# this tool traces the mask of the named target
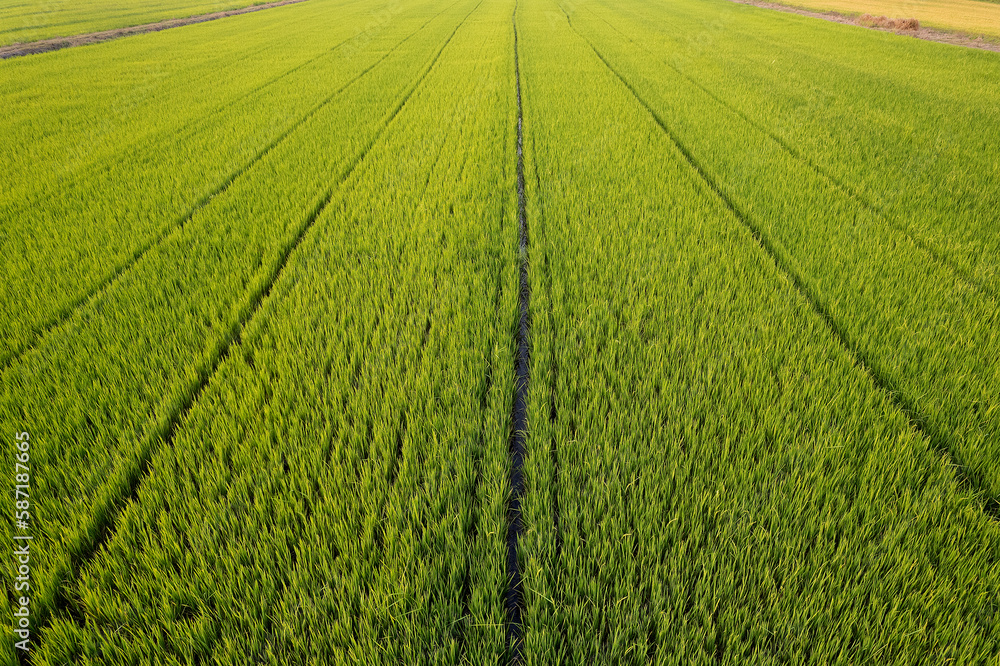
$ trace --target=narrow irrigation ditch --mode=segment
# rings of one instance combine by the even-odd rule
[[[511,462],[510,482],[511,492],[508,508],[506,610],[508,622],[506,635],[510,664],[521,664],[523,660],[523,631],[522,627],[523,587],[517,553],[519,536],[522,530],[521,501],[524,491],[523,466],[527,435],[527,400],[530,378],[529,351],[530,319],[530,289],[528,279],[528,241],[523,151],[523,112],[518,51],[517,9],[516,3],[512,19],[514,39],[515,82],[517,107],[516,163],[519,269],[519,282],[518,289],[519,311],[516,339],[515,382],[512,411],[510,450]]]

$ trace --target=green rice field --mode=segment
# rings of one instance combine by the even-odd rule
[[[251,664],[1000,664],[1000,55],[718,0],[309,0],[223,19],[0,62],[0,420],[7,477],[2,665]],[[244,6],[252,3],[0,3],[0,43],[97,30]]]
[[[235,9],[264,3],[270,0],[78,0],[74,2],[67,0],[1,0],[0,5],[0,45],[63,37],[146,24],[168,19],[181,18]]]

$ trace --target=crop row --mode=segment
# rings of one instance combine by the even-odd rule
[[[38,555],[32,566],[38,617],[52,609],[60,584],[92,553],[143,476],[154,452],[173,437],[180,418],[204,386],[284,267],[289,256],[347,176],[371,146],[470,7],[457,5],[420,29],[382,63],[344,89],[284,141],[149,253],[30,353],[5,371],[0,396],[0,420],[5,428],[40,433],[31,458],[44,473],[36,477],[34,492],[46,502],[38,504],[34,525]]]
[[[1000,649],[995,602],[1000,586],[1000,530],[952,467],[817,310],[811,288],[831,284],[833,269],[855,275],[840,255],[861,263],[859,247],[875,253],[879,239],[929,277],[911,282],[913,290],[942,294],[938,279],[964,298],[976,295],[959,280],[941,278],[933,261],[917,260],[881,226],[805,177],[815,172],[784,163],[731,114],[723,115],[706,99],[578,4],[568,17],[554,1],[526,0],[518,14],[525,107],[532,244],[533,367],[521,560],[527,604],[524,629],[526,663],[770,663],[782,661],[913,663],[976,662]],[[782,260],[747,218],[759,219],[764,230],[814,244]],[[797,280],[788,270],[836,261],[817,281]],[[868,225],[846,240],[825,236],[834,225]],[[722,169],[731,157],[744,165],[742,180]],[[878,255],[890,269],[905,263]],[[635,23],[636,43],[648,41]],[[795,208],[811,196],[812,209]]]
[[[1000,276],[995,258],[1000,250],[1000,239],[995,232],[996,209],[1000,208],[1000,172],[996,150],[1000,111],[994,102],[1000,94],[1000,66],[992,53],[950,46],[931,46],[900,37],[842,25],[828,25],[809,18],[772,13],[719,0],[710,5],[683,1],[665,12],[658,3],[640,0],[621,7],[598,0],[566,3],[587,15],[590,8],[626,31],[624,37],[642,52],[687,76],[760,127],[767,130],[830,177],[994,295],[1000,294]]]
[[[747,40],[750,58],[740,63],[716,4],[634,2],[614,9],[601,0],[417,0],[407,5],[312,0],[270,25],[204,26],[74,55],[57,54],[5,71],[8,99],[36,99],[37,126],[11,135],[44,165],[69,149],[73,127],[89,126],[91,151],[32,183],[30,159],[0,203],[13,222],[4,242],[13,279],[4,290],[0,429],[32,432],[34,617],[44,624],[33,663],[494,663],[506,657],[504,600],[512,590],[505,534],[516,532],[523,655],[526,663],[968,662],[1000,653],[1000,528],[992,512],[1000,499],[1000,371],[992,277],[967,240],[983,209],[957,216],[945,200],[919,225],[902,198],[872,199],[900,168],[901,152],[866,131],[852,151],[842,123],[810,142],[801,133],[828,115],[759,103],[767,84],[791,100],[803,90],[765,70],[784,23]],[[137,54],[198,45],[209,58],[158,64],[168,79],[125,105],[94,84],[83,85],[60,129],[52,97],[13,88],[28,71],[50,81],[70,66],[97,81]],[[872,115],[885,101],[849,53],[838,80],[797,45],[782,51]],[[510,418],[523,389],[518,341],[531,334],[527,428]],[[256,49],[276,56],[222,83],[212,69],[234,67]],[[523,497],[508,445],[513,434],[524,439]],[[523,103],[525,199],[518,199],[520,114]],[[531,327],[522,326],[521,277],[531,285]],[[128,121],[101,126],[87,99]],[[529,246],[519,247],[519,207],[525,203]],[[924,111],[913,117],[915,136],[933,134]],[[722,47],[707,48],[696,32],[707,24]],[[962,172],[962,188],[990,182]],[[844,160],[823,162],[839,144]]]
[[[406,663],[498,660],[503,651],[503,546],[509,405],[513,382],[511,327],[516,314],[516,222],[514,213],[512,72],[509,6],[463,3],[464,18],[436,59],[289,259],[274,288],[184,420],[170,446],[158,450],[146,478],[106,546],[83,571],[72,600],[72,613],[57,618],[45,636],[40,663],[106,661],[152,663],[204,659],[217,663]]]
[[[1000,508],[1000,360],[1000,310],[994,297],[971,284],[845,190],[834,185],[778,141],[745,120],[638,45],[652,41],[635,22],[618,31],[610,12],[580,11],[574,16],[574,25],[591,40],[601,54],[671,134],[674,142],[699,166],[746,223],[763,241],[792,278],[799,282],[842,343],[885,390],[894,394],[899,405],[942,452],[951,455],[962,475],[994,513]]]
[[[356,1],[297,5],[273,13],[245,15],[238,22],[206,24],[68,52],[4,63],[0,71],[3,100],[16,111],[0,123],[6,141],[0,150],[9,169],[0,174],[0,212],[9,228],[0,243],[5,280],[0,289],[0,362],[5,364],[36,343],[39,335],[63,320],[207,203],[329,102],[333,94],[406,43],[402,41],[449,5],[419,0],[406,11],[392,3],[374,6]],[[298,36],[290,46],[286,34]]]

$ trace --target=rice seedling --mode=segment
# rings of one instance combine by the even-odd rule
[[[33,652],[0,649],[0,661],[23,664],[606,663],[992,663],[1000,652],[1000,386],[996,206],[997,60],[912,40],[759,12],[721,0],[503,0],[309,0],[293,9],[0,63],[0,96],[11,110],[0,122],[0,207],[5,284],[0,289],[0,430],[31,433]],[[13,622],[15,569],[5,566],[6,622]]]

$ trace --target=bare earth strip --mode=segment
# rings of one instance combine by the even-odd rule
[[[737,3],[807,16],[844,24],[855,25],[885,32],[893,32],[898,35],[910,36],[915,38],[961,46],[1000,52],[1000,43],[987,40],[981,36],[975,38],[962,33],[922,27],[916,30],[894,30],[861,24],[858,18],[832,11],[818,12],[762,0],[731,0]]]
[[[280,0],[273,2],[224,11],[182,18],[170,19],[152,23],[66,37],[58,37],[31,42],[13,44],[0,47],[0,59],[4,59],[58,50],[65,48],[97,43],[137,34],[160,31],[181,26],[210,21],[226,17],[249,13],[280,6],[302,2],[307,0]]]
[[[981,34],[986,38],[1000,38],[1000,2],[979,0],[767,0],[818,12],[835,12],[850,16],[866,14],[899,18],[916,17],[926,27],[969,35],[974,37]]]

